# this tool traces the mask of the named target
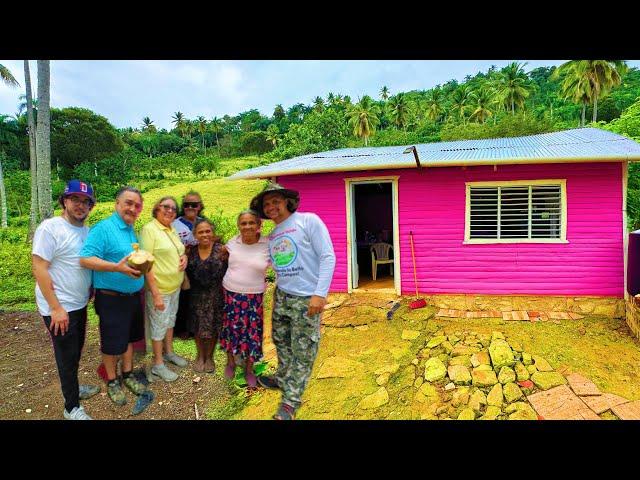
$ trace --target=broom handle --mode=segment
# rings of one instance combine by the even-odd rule
[[[416,290],[416,299],[419,297],[418,292],[417,279],[416,270],[415,255],[414,250],[413,235],[411,230],[410,232],[410,241],[412,256],[413,269],[414,279],[414,283]]]

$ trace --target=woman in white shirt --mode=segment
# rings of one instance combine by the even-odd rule
[[[256,386],[256,379],[252,366],[262,358],[263,312],[263,297],[266,286],[265,281],[266,270],[270,263],[267,238],[260,235],[262,220],[256,211],[244,210],[238,215],[237,224],[240,232],[225,245],[229,253],[228,268],[223,280],[225,303],[225,313],[220,338],[220,345],[227,353],[228,361],[225,371],[225,376],[230,379],[235,375],[235,358],[239,356],[245,363],[245,376],[248,386],[252,388]]]

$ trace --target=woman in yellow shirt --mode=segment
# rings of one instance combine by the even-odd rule
[[[142,228],[140,236],[141,248],[154,255],[155,259],[154,265],[146,275],[145,311],[149,322],[154,356],[154,364],[151,370],[152,374],[168,382],[176,380],[179,376],[165,365],[165,360],[181,367],[188,366],[188,361],[173,352],[173,328],[175,324],[181,286],[183,282],[187,259],[183,245],[171,224],[175,220],[177,212],[177,202],[172,196],[164,196],[154,206],[152,212],[154,219]]]

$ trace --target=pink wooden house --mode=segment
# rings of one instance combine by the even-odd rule
[[[332,292],[350,292],[356,289],[381,287],[407,296],[415,293],[409,234],[413,231],[419,293],[426,295],[456,295],[596,297],[623,299],[625,287],[626,198],[627,162],[640,160],[640,145],[624,137],[591,127],[524,137],[444,142],[411,146],[344,149],[302,156],[239,172],[230,178],[269,178],[301,193],[300,211],[317,212],[329,228],[338,260],[331,288]],[[378,278],[373,283],[370,246],[377,241],[392,244],[394,264],[377,266]]]

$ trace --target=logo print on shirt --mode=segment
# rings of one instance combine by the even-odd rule
[[[287,267],[293,263],[297,257],[298,252],[298,248],[297,246],[291,237],[285,235],[277,239],[270,247],[270,254],[273,263],[276,267],[281,268]]]

